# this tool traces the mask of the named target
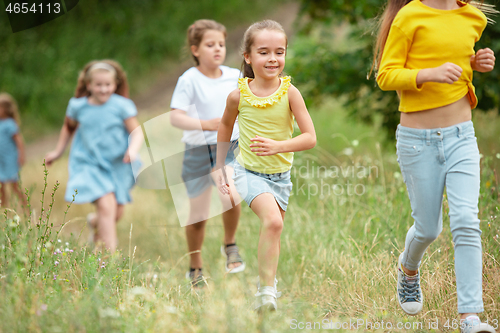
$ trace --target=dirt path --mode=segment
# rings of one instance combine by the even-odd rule
[[[148,119],[163,112],[168,111],[171,97],[179,76],[192,65],[192,61],[186,61],[170,71],[163,74],[146,90],[137,95],[132,97],[139,111],[139,116],[141,120]],[[290,40],[294,32],[294,22],[299,10],[299,3],[288,3],[281,6],[266,18],[274,19],[282,24]],[[224,63],[230,66],[239,68],[240,62],[239,49],[243,34],[248,26],[248,23],[230,31],[227,38],[227,50],[229,55]],[[40,138],[36,141],[26,146],[26,157],[28,161],[42,158],[49,151],[55,148],[59,134],[56,133]]]

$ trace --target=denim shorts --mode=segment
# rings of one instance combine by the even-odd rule
[[[238,193],[250,207],[253,200],[259,195],[265,193],[271,193],[282,210],[286,211],[291,191],[293,186],[290,175],[290,170],[281,173],[267,174],[252,171],[245,168],[236,161],[234,163],[234,174],[233,176],[234,184]]]
[[[198,146],[194,145],[186,144],[184,155],[182,170],[182,178],[187,189],[188,197],[194,198],[200,195],[208,188],[212,185],[215,185],[211,174],[216,162],[217,148],[217,144],[205,145]],[[231,143],[226,156],[225,164],[231,167],[235,159],[234,153],[238,146],[238,140],[231,142]]]

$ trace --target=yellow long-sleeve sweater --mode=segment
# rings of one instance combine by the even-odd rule
[[[448,105],[467,95],[472,108],[476,107],[477,99],[472,81],[472,71],[470,59],[474,53],[474,45],[479,40],[487,22],[486,17],[481,11],[472,5],[457,0],[460,8],[451,10],[442,10],[428,7],[419,0],[413,0],[399,11],[392,23],[382,56],[377,79],[379,87],[383,90],[395,90],[400,91],[400,100],[399,111],[406,112],[420,111]],[[463,71],[458,81],[452,84],[431,82],[427,82],[418,87],[416,83],[416,77],[420,69],[437,67],[447,62],[451,62],[461,67]]]

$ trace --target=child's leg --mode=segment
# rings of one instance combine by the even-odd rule
[[[450,211],[449,216],[455,251],[455,265],[458,307],[458,312],[465,315],[473,313],[483,312],[482,289],[482,255],[480,221],[478,217],[478,203],[480,183],[480,158],[473,131],[470,136],[465,133],[455,141],[453,146],[447,149],[454,152],[446,159],[452,166],[447,174],[446,185]]]
[[[234,185],[234,181],[232,178],[234,171],[232,167],[226,165],[225,170],[227,178],[230,187],[231,195],[235,204],[234,208],[229,195],[223,195],[219,194],[223,208],[222,216],[224,227],[224,245],[236,243],[235,236],[241,213],[241,200],[236,189]],[[239,263],[233,263],[228,265],[228,268],[235,268],[243,264],[238,262]]]
[[[190,212],[188,224],[185,228],[189,252],[197,251],[201,251],[205,233],[205,227],[209,212],[211,195],[211,187],[209,187],[199,196],[194,198],[190,198]],[[201,252],[199,252],[190,254],[190,268],[202,268],[202,261]]]
[[[274,281],[276,274],[279,259],[280,247],[280,238],[283,227],[284,216],[285,212],[281,210],[272,193],[264,193],[257,196],[251,203],[251,208],[259,218],[262,224],[260,233],[258,251],[259,276],[261,286],[274,286]]]
[[[116,199],[114,193],[109,193],[96,200],[97,218],[97,230],[96,241],[102,241],[105,247],[109,249],[113,253],[116,249],[117,243],[116,222],[117,208],[117,204]]]
[[[418,269],[422,258],[427,248],[438,236],[442,229],[442,204],[446,170],[446,165],[440,157],[442,151],[434,142],[425,140],[425,130],[421,130],[424,138],[409,134],[405,135],[404,131],[398,130],[397,153],[402,175],[406,184],[411,205],[414,223],[407,233],[402,261],[403,268],[407,274],[414,275]]]
[[[24,208],[25,207],[27,206],[27,201],[23,193],[22,194],[22,190],[20,187],[18,182],[14,182],[12,187],[14,192],[15,192],[18,197],[20,201]]]
[[[116,215],[116,219],[115,220],[117,224],[123,215],[124,209],[125,204],[124,206],[123,204],[118,204],[117,207]]]
[[[0,197],[1,201],[0,203],[0,207],[7,207],[9,203],[8,202],[6,187],[6,183],[0,183]]]

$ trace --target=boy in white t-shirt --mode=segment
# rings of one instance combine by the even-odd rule
[[[222,65],[225,59],[226,50],[225,46],[226,30],[224,26],[212,20],[198,20],[188,28],[188,41],[190,49],[197,66],[189,69],[179,78],[171,100],[171,124],[184,130],[182,141],[186,144],[182,172],[182,177],[185,183],[190,201],[190,212],[186,232],[190,261],[190,271],[186,274],[194,287],[202,287],[205,283],[202,273],[202,261],[201,252],[205,231],[205,227],[209,211],[212,186],[214,182],[211,173],[216,161],[217,131],[219,123],[225,108],[227,96],[236,88],[240,74],[239,70]],[[241,201],[233,197],[232,203],[228,197],[221,197],[224,211],[222,215],[225,233],[223,246],[221,250],[226,257],[226,271],[231,273],[242,272],[245,268],[245,264],[240,255],[235,240],[235,236],[242,205],[233,203]],[[234,189],[231,178],[233,171],[231,166],[234,159],[234,151],[238,145],[239,131],[236,123],[232,135],[230,148],[226,158],[227,171],[230,186]]]

